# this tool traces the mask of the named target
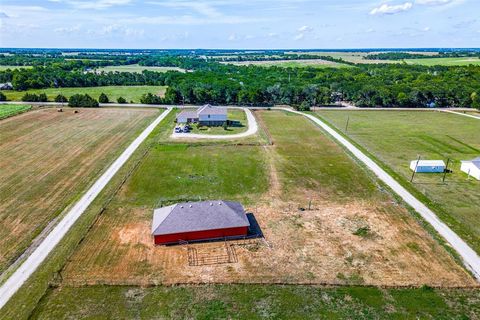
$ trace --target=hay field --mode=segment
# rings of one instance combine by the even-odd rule
[[[193,146],[176,144],[160,145],[154,147],[99,219],[61,272],[64,286],[78,286],[100,284],[123,285],[140,285],[218,283],[255,283],[397,285],[476,286],[475,282],[411,215],[384,190],[337,145],[303,117],[275,111],[258,112],[261,123],[269,130],[274,145],[243,146],[198,144]],[[208,243],[185,246],[154,246],[150,231],[153,208],[179,201],[200,199],[230,199],[242,201],[260,224],[266,240],[240,241],[225,243]],[[190,265],[188,259],[193,249],[198,256],[215,257],[219,263]],[[225,258],[233,251],[233,260]]]
[[[81,109],[79,114],[74,114],[72,109],[66,108],[62,114],[53,109],[44,109],[30,112],[11,118],[0,121],[0,224],[0,272],[9,265],[29,246],[37,235],[66,208],[93,182],[137,134],[156,116],[157,112],[152,110],[86,109]]]

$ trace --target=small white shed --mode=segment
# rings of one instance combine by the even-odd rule
[[[480,157],[475,158],[475,159],[467,161],[461,161],[461,171],[462,171],[473,177],[478,180],[480,180]]]
[[[413,160],[410,164],[410,169],[418,173],[443,173],[446,167],[445,162],[442,160]]]

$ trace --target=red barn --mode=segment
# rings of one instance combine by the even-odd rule
[[[182,241],[204,240],[224,238],[246,236],[250,225],[243,206],[237,202],[216,200],[214,201],[207,201],[187,203],[181,203],[153,210],[154,212],[152,227],[152,232],[155,244],[173,244]]]

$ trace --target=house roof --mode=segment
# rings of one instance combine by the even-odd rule
[[[180,117],[193,118],[198,118],[197,112],[195,111],[193,111],[185,110],[176,115],[177,119]]]
[[[418,162],[418,166],[445,166],[445,162],[442,160],[419,160]],[[413,160],[412,162],[411,160],[411,164],[415,164],[416,165],[417,160]]]
[[[156,209],[154,211],[152,226],[152,235],[161,235],[178,233],[220,229],[240,227],[245,227],[250,225],[243,206],[237,202],[218,200],[184,203],[180,203],[173,205]]]
[[[480,169],[480,157],[478,157],[476,158],[471,160],[463,161],[460,162],[464,163],[470,163],[474,165],[476,167]]]
[[[208,104],[199,109],[197,113],[199,114],[197,115],[204,114],[208,114],[223,115],[227,115],[227,109],[223,107],[214,107]]]

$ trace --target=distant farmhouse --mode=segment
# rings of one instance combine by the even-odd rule
[[[207,201],[184,203],[180,203],[160,208],[154,210],[154,214],[152,224],[152,233],[155,244],[172,244],[191,241],[219,239],[226,239],[241,238],[247,236],[250,224],[243,206],[237,202],[218,200]]]
[[[475,159],[467,161],[461,161],[461,171],[462,171],[475,178],[480,181],[480,157],[475,158]]]
[[[415,160],[410,162],[410,169],[413,171],[420,173],[443,173],[446,168],[444,161],[440,160]]]
[[[0,90],[13,90],[13,86],[11,82],[8,82],[4,83],[0,83]]]
[[[227,109],[223,107],[214,107],[208,104],[195,111],[183,111],[178,114],[176,118],[177,123],[198,123],[205,126],[221,126],[228,121],[227,113]]]

